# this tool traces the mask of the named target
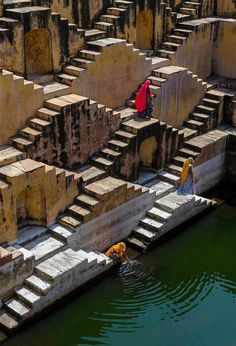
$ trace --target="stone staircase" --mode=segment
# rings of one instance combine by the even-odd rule
[[[172,192],[156,200],[153,207],[147,212],[146,217],[141,220],[140,221],[138,226],[126,240],[129,246],[134,247],[143,253],[151,244],[165,235],[170,231],[206,209],[212,206],[214,202],[205,198],[195,195],[179,195],[175,192]]]
[[[0,325],[1,329],[8,333],[17,328],[29,318],[37,314],[74,290],[87,284],[93,278],[102,274],[110,269],[113,264],[111,260],[101,253],[89,252],[81,250],[75,251],[69,248],[65,249],[61,249],[56,251],[48,258],[41,261],[36,265],[32,274],[25,279],[23,285],[14,289],[13,295],[4,301],[0,313]]]
[[[82,192],[77,196],[75,198],[73,203],[67,207],[62,215],[58,217],[57,221],[64,226],[75,232],[77,228],[81,226],[82,224],[92,220],[104,213],[119,206],[120,205],[140,196],[147,191],[147,189],[135,184],[130,183],[111,177],[106,177],[102,179],[97,179],[93,182],[85,185]]]
[[[73,163],[85,161],[93,154],[93,150],[98,150],[95,147],[101,148],[105,143],[106,139],[110,137],[110,133],[118,127],[120,114],[100,104],[85,97],[73,94],[67,95],[45,101],[44,107],[37,110],[35,117],[29,119],[24,127],[19,130],[17,134],[9,139],[9,143],[14,147],[19,150],[27,153],[31,158],[60,166],[71,166]],[[92,119],[96,119],[96,127],[99,126],[101,132],[93,135],[90,139],[92,143],[88,144],[89,137],[84,138],[84,147],[87,140],[87,146],[80,155],[78,148],[79,142],[79,123],[83,116],[83,122],[87,121],[91,127]],[[74,151],[72,156],[67,149],[63,154],[63,146],[67,144],[61,141],[59,136],[69,137],[72,141],[73,134],[77,136],[74,141]],[[63,134],[64,128],[73,133]],[[68,123],[74,129],[68,130]],[[87,152],[86,157],[82,158],[81,155]],[[72,113],[75,113],[73,117]]]
[[[180,5],[179,9],[179,13],[181,14],[190,16],[190,18],[197,18],[200,16],[201,10],[202,1],[200,0],[188,0],[190,1],[185,1]]]

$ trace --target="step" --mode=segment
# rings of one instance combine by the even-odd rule
[[[84,49],[79,51],[79,57],[81,57],[83,59],[88,59],[94,61],[95,61],[97,57],[101,54],[101,52],[89,50]]]
[[[97,253],[90,251],[92,252],[88,252],[88,253],[92,259],[93,258],[96,259],[98,265],[103,266],[107,264],[108,262],[108,260],[107,262],[108,258],[106,255],[105,257],[98,255],[100,254],[95,254]]]
[[[193,157],[191,158],[196,159],[199,154],[199,153],[189,149],[182,147],[184,148],[179,149],[179,154],[186,158],[186,159],[190,157]]]
[[[119,21],[120,20],[120,16],[107,14],[108,15],[103,15],[100,17],[102,21],[106,22],[113,23],[116,25]]]
[[[100,204],[100,201],[94,197],[91,196],[87,194],[81,194],[75,198],[75,203],[77,203],[82,206],[92,211],[98,208]]]
[[[90,30],[86,30],[85,33],[85,38],[86,42],[91,41],[93,41],[105,38],[107,37],[107,35],[106,31],[104,31],[96,29],[92,29]]]
[[[156,221],[155,219],[149,217],[145,217],[145,218],[140,220],[140,225],[144,226],[147,229],[153,231],[157,233],[161,231],[163,227],[163,222]]]
[[[17,161],[22,160],[26,158],[26,154],[18,150],[11,146],[5,145],[6,146],[2,146],[0,150],[0,167],[7,165],[8,165]]]
[[[42,132],[34,129],[30,127],[27,127],[23,128],[23,129],[19,131],[19,134],[23,136],[25,138],[30,140],[31,141],[35,141],[38,136],[39,138],[42,134]]]
[[[91,218],[91,210],[89,210],[80,206],[76,204],[72,204],[72,205],[66,208],[66,212],[69,214],[70,214],[75,218],[82,222],[86,222],[90,220]]]
[[[81,75],[85,70],[86,69],[81,68],[71,65],[66,65],[64,69],[62,70],[66,73],[76,77],[80,77]]]
[[[59,83],[55,81],[51,81],[53,82],[50,82],[43,84],[43,90],[44,96],[47,99],[55,97],[59,97],[66,94],[70,92],[70,87],[64,84]]]
[[[191,15],[187,14],[179,13],[177,13],[177,23],[181,23],[186,21],[191,20]]]
[[[121,130],[119,130],[115,132],[114,133],[118,140],[123,140],[121,141],[129,143],[130,141],[131,140],[135,138],[136,136],[133,134],[129,132]]]
[[[196,9],[192,8],[185,7],[181,7],[180,9],[180,13],[185,14],[192,16],[196,16],[197,12]]]
[[[148,209],[147,215],[153,219],[154,219],[163,223],[166,222],[170,221],[169,220],[172,216],[172,214],[164,211],[158,208],[154,207],[149,210]]]
[[[18,299],[23,303],[32,308],[34,308],[39,302],[41,298],[41,296],[37,294],[27,287],[25,286],[24,286],[20,288],[15,290],[15,293]]]
[[[64,247],[64,243],[48,235],[46,235],[32,241],[29,243],[27,243],[24,247],[34,255],[37,262],[47,259],[47,258],[52,256],[59,251]]]
[[[134,3],[133,1],[117,0],[115,0],[114,3],[117,7],[128,9],[129,9],[130,6],[135,4]]]
[[[181,48],[181,44],[167,41],[163,43],[163,49],[171,50],[173,51],[177,51],[180,46]]]
[[[69,75],[71,74],[62,73],[60,74],[59,74],[55,76],[55,80],[60,83],[62,83],[68,86],[71,86],[73,82],[77,80],[77,77],[75,76]]]
[[[33,128],[38,131],[42,132],[46,131],[46,130],[51,124],[51,122],[35,117],[35,118],[30,119],[29,121],[29,125],[32,129]]]
[[[205,127],[205,123],[192,119],[185,121],[184,122],[184,126],[194,130],[200,130]]]
[[[157,237],[157,233],[149,230],[142,227],[139,227],[133,231],[132,234],[139,239],[145,241],[146,243],[150,243],[154,241]]]
[[[194,112],[190,114],[190,117],[194,120],[207,124],[208,124],[210,117],[209,115],[198,113]]]
[[[207,107],[203,105],[199,105],[195,108],[196,112],[197,112],[209,115],[213,115],[215,112],[216,111],[215,108],[209,107]]]
[[[13,331],[14,329],[18,327],[18,323],[15,317],[13,316],[9,313],[5,311],[1,311],[0,314],[0,327],[5,331]]]
[[[60,113],[54,110],[44,107],[37,110],[36,114],[38,118],[48,121],[50,121],[50,122],[56,117],[60,116]]]
[[[14,136],[9,139],[9,143],[15,147],[16,148],[23,151],[27,151],[28,150],[33,146],[34,142],[32,141],[30,141],[20,136]]]
[[[184,44],[187,40],[188,39],[184,36],[178,35],[169,35],[167,36],[168,42],[176,43],[180,45]]]
[[[109,160],[112,160],[110,161],[117,159],[120,155],[121,157],[121,152],[118,152],[113,150],[109,148],[105,148],[101,150],[101,154],[106,158]]]
[[[97,265],[97,258],[96,258],[89,253],[88,253],[85,251],[81,249],[77,251],[76,251],[78,255],[80,255],[82,258],[87,260],[88,261],[88,265],[89,267],[88,269],[95,266]]]
[[[91,60],[79,58],[73,58],[71,61],[71,63],[78,67],[80,67],[86,69],[90,66],[89,65],[93,63],[93,61]]]
[[[126,244],[131,247],[143,253],[144,252],[146,251],[147,247],[147,245],[145,243],[138,239],[134,236],[130,235],[132,236],[129,236],[126,240]]]
[[[98,168],[94,166],[92,166],[87,169],[77,174],[78,180],[81,176],[82,177],[84,185],[87,185],[92,183],[98,180],[105,178],[107,175],[107,173],[105,171]]]
[[[164,58],[168,58],[171,59],[171,58],[175,53],[174,51],[162,49],[160,49],[156,51],[158,57],[159,56]]]
[[[68,238],[74,233],[69,230],[69,229],[64,227],[61,225],[56,223],[51,226],[50,226],[49,230],[51,235],[55,238],[61,241],[66,243],[68,242]]]
[[[158,86],[163,86],[161,85],[167,81],[167,79],[162,78],[153,76],[149,76],[148,78],[152,84]]]
[[[204,97],[206,98],[202,98],[201,100],[201,104],[210,108],[218,108],[220,104],[220,101],[218,100],[216,100],[208,98]]]
[[[116,140],[115,139],[113,140],[108,141],[108,146],[112,149],[119,151],[121,151],[121,152],[126,148],[128,147],[128,143],[122,141]]]
[[[180,175],[182,171],[182,167],[177,166],[173,164],[169,164],[166,168],[167,171],[172,173],[175,174]]]
[[[182,129],[182,130],[184,134],[184,141],[186,141],[198,135],[198,130],[196,130],[189,128],[186,127]]]
[[[184,162],[186,161],[186,157],[179,156],[175,156],[172,160],[174,164],[178,166],[183,167]]]
[[[13,299],[11,299],[4,303],[4,307],[14,316],[19,320],[22,321],[26,318],[27,318],[31,311],[29,310],[31,310],[29,306],[27,306],[23,303],[17,299],[11,298]]]
[[[41,295],[46,295],[49,291],[51,289],[51,285],[47,282],[43,280],[34,274],[29,277],[25,279],[25,285],[26,285],[33,290]]]
[[[114,28],[114,24],[113,23],[103,22],[105,21],[100,21],[95,23],[95,28],[99,30],[104,31],[111,33],[112,32]]]
[[[100,157],[96,157],[98,158],[92,158],[92,160],[91,160],[93,164],[99,168],[100,168],[106,171],[110,171],[112,168],[114,164],[114,161],[106,159],[107,158]]]
[[[80,255],[75,251],[71,249],[67,249],[44,261],[39,264],[35,267],[35,271],[43,280],[47,280],[50,283],[54,283],[57,279],[60,283],[64,279],[65,281],[65,274],[68,278],[69,273],[72,274],[76,268],[76,272],[81,274],[83,272],[88,268],[88,260]]]
[[[165,171],[163,171],[158,174],[158,178],[171,184],[175,186],[179,185],[178,184],[180,179],[178,175],[174,174],[171,173],[164,170]]]
[[[126,9],[118,7],[109,7],[107,10],[107,14],[109,15],[120,16],[125,13],[127,12]]]
[[[63,226],[67,227],[72,230],[73,233],[76,229],[78,227],[82,224],[82,222],[75,218],[67,214],[66,214],[62,216],[59,216],[57,219],[58,223],[62,224]]]
[[[187,38],[188,37],[190,36],[193,31],[191,30],[184,29],[178,28],[177,29],[173,29],[173,33],[178,36],[182,36]]]

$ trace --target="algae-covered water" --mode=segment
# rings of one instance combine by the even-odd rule
[[[236,346],[236,329],[235,325],[236,307],[236,205],[224,204],[188,227],[182,232],[141,257],[122,267],[113,275],[105,279],[73,300],[32,325],[25,330],[6,342],[3,346],[48,346],[105,345],[113,346],[128,345],[143,346],[147,345],[172,346]]]

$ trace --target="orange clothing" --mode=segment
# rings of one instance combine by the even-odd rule
[[[118,244],[111,246],[106,253],[106,256],[111,257],[109,256],[113,253],[119,258],[123,257],[125,252],[126,248],[123,244],[124,243],[118,243]]]

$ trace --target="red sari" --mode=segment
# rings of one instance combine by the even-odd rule
[[[151,91],[149,87],[151,83],[150,82],[149,80],[146,80],[141,87],[138,92],[135,99],[135,106],[138,112],[140,113],[147,109],[147,97],[152,97],[152,95]]]

